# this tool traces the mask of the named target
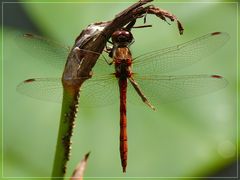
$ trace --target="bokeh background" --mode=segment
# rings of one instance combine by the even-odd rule
[[[214,31],[223,31],[229,33],[231,38],[223,48],[204,60],[192,66],[179,70],[177,74],[219,74],[225,77],[229,83],[227,87],[214,93],[169,104],[158,106],[156,113],[143,104],[143,106],[128,103],[129,160],[126,175],[121,172],[119,152],[119,107],[118,102],[114,105],[97,108],[80,108],[76,122],[74,132],[71,156],[68,166],[67,176],[70,176],[75,167],[86,152],[91,151],[85,177],[104,177],[115,179],[119,177],[144,177],[148,179],[152,177],[166,179],[171,176],[177,179],[193,179],[197,177],[203,179],[209,177],[233,177],[237,177],[237,147],[239,143],[237,131],[238,127],[237,118],[237,8],[238,4],[225,1],[206,2],[198,3],[191,1],[183,3],[163,3],[156,0],[153,4],[174,13],[184,25],[184,35],[180,36],[175,23],[168,24],[152,16],[147,16],[147,23],[152,24],[154,28],[138,29],[134,30],[135,42],[131,47],[134,56],[151,51],[179,44]],[[2,131],[2,171],[4,177],[13,177],[17,179],[27,177],[49,177],[51,173],[58,129],[59,119],[62,105],[30,98],[17,93],[16,86],[25,79],[36,77],[61,77],[63,67],[51,67],[48,63],[41,61],[41,55],[37,58],[19,48],[14,41],[14,36],[18,31],[31,32],[59,41],[66,45],[72,46],[75,38],[90,23],[114,19],[115,15],[136,1],[125,3],[119,1],[111,2],[88,1],[73,3],[29,3],[35,1],[28,1],[28,3],[3,3],[3,57],[2,72],[3,76]],[[139,20],[138,25],[143,24],[143,20]]]

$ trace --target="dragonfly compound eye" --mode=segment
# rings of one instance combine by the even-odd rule
[[[112,35],[112,39],[113,43],[131,43],[133,39],[133,37],[130,31],[122,30],[117,30],[119,31],[115,31]]]

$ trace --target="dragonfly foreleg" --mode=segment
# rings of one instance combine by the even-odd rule
[[[154,106],[149,102],[147,98],[144,94],[135,80],[131,77],[128,78],[130,82],[134,88],[137,92],[138,94],[141,98],[144,103],[148,105],[151,109],[156,110]]]
[[[102,55],[102,56],[104,60],[108,65],[112,65],[114,61],[110,61],[110,62],[106,59],[104,55]]]
[[[105,52],[109,54],[112,52],[113,46],[112,45],[108,46],[110,45],[106,45],[104,49],[104,53]],[[111,57],[110,54],[109,57]]]
[[[108,53],[112,51],[113,47],[111,46],[106,45],[104,49],[105,52]]]
[[[107,40],[107,42],[113,45],[113,42],[109,40]]]

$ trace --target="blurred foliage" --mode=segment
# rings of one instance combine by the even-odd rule
[[[134,30],[135,42],[131,47],[134,57],[140,54],[185,42],[210,32],[219,31],[229,32],[231,40],[220,50],[208,58],[190,67],[177,71],[178,74],[219,74],[225,77],[230,83],[226,88],[211,94],[157,107],[157,112],[154,112],[145,105],[139,106],[128,103],[128,110],[129,159],[126,175],[121,172],[119,152],[119,107],[117,101],[115,105],[99,108],[90,108],[86,109],[80,108],[74,133],[71,159],[68,165],[68,176],[70,176],[80,159],[86,152],[91,151],[91,155],[86,172],[86,177],[186,177],[207,176],[222,167],[234,161],[237,155],[236,147],[237,137],[237,98],[236,93],[237,81],[237,25],[236,4],[232,3],[162,3],[154,2],[153,4],[174,13],[184,25],[185,30],[184,35],[180,37],[175,23],[168,24],[152,16],[147,16],[147,23],[152,24],[154,28],[138,29]],[[18,83],[28,78],[45,77],[61,77],[62,72],[49,66],[45,62],[41,62],[41,57],[35,59],[27,53],[22,51],[15,44],[12,32],[5,29],[3,39],[3,92],[3,139],[4,177],[46,177],[50,175],[54,156],[61,105],[37,100],[18,94],[15,89]],[[132,3],[103,3],[86,1],[82,3],[21,3],[34,23],[44,35],[57,40],[71,46],[79,33],[90,23],[112,19],[116,14],[130,5]],[[16,17],[16,21],[21,21],[20,17]],[[144,24],[140,19],[137,24]]]

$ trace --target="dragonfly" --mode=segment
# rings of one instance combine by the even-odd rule
[[[212,74],[188,75],[170,75],[167,73],[176,71],[196,63],[213,53],[225,44],[229,40],[229,35],[224,32],[213,32],[181,44],[166,48],[149,52],[134,58],[131,53],[130,47],[134,39],[131,31],[123,28],[118,30],[113,33],[111,38],[113,46],[108,53],[112,60],[108,63],[105,58],[99,58],[93,70],[92,78],[84,82],[80,90],[80,106],[88,106],[92,107],[110,105],[120,101],[120,155],[122,170],[126,173],[128,148],[127,133],[127,98],[130,102],[137,103],[144,103],[155,111],[155,106],[159,106],[166,103],[214,92],[225,87],[228,84],[226,79],[220,75]],[[63,68],[66,59],[71,49],[55,42],[36,35],[30,36],[23,36],[25,41],[19,41],[22,48],[41,59],[58,67]],[[42,100],[55,101],[61,101],[63,92],[63,86],[60,77],[55,78],[31,78],[24,81],[17,86],[17,91],[25,95]]]

